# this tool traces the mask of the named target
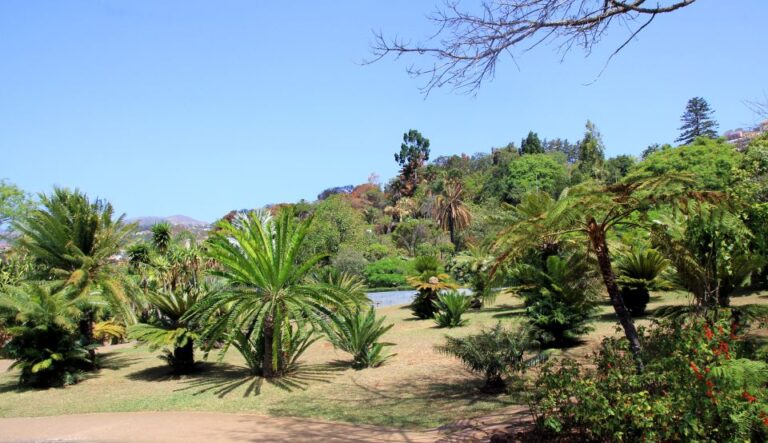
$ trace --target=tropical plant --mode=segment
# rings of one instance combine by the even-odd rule
[[[289,369],[290,361],[286,346],[296,341],[284,342],[288,330],[305,331],[305,325],[318,325],[332,310],[346,306],[353,297],[345,290],[334,285],[312,282],[308,279],[313,269],[325,257],[320,254],[298,263],[297,257],[312,220],[296,221],[288,211],[282,211],[275,219],[264,213],[252,212],[229,221],[221,221],[208,242],[208,255],[218,263],[212,274],[221,277],[227,284],[226,290],[214,294],[196,303],[192,316],[202,324],[208,325],[203,336],[209,339],[221,339],[233,344],[238,337],[243,337],[238,342],[253,345],[263,343],[260,365],[261,374],[266,377],[279,377]]]
[[[507,330],[498,323],[493,327],[489,329],[483,329],[480,333],[464,337],[456,337],[446,336],[446,342],[436,347],[439,352],[457,357],[470,371],[484,375],[485,379],[485,389],[491,391],[503,390],[507,385],[505,377],[523,372],[535,365],[546,360],[548,354],[537,352],[538,344],[531,336],[526,329]],[[526,352],[533,354],[526,359]]]
[[[692,293],[698,309],[708,309],[718,307],[728,307],[732,291],[746,283],[751,275],[762,267],[765,259],[749,251],[750,232],[738,215],[725,208],[708,205],[696,205],[687,216],[659,219],[651,234],[653,244],[674,266],[676,270],[673,282]]]
[[[516,279],[520,282],[519,293],[525,299],[527,321],[531,328],[531,332],[535,334],[541,343],[556,346],[565,346],[592,329],[587,323],[591,314],[595,311],[599,286],[593,263],[583,254],[575,252],[563,257],[554,255],[547,258],[544,268],[528,264],[519,264],[513,271]]]
[[[492,255],[489,247],[485,246],[470,246],[467,250],[453,257],[450,263],[450,273],[458,280],[468,283],[472,292],[472,299],[470,307],[474,309],[481,309],[484,305],[493,303],[496,299],[497,293],[495,289],[501,282],[503,278],[503,272],[493,272],[496,262],[496,258]]]
[[[469,320],[462,319],[462,315],[470,308],[472,298],[466,296],[455,290],[452,290],[438,294],[437,299],[434,303],[436,310],[434,314],[434,318],[439,328],[445,327],[450,328],[463,326],[467,324]]]
[[[637,363],[637,370],[642,372],[643,362],[639,357],[641,350],[640,340],[630,314],[624,303],[616,278],[608,245],[608,235],[618,226],[642,226],[650,209],[663,205],[683,206],[691,201],[719,201],[725,198],[722,194],[691,189],[694,182],[691,177],[683,174],[666,174],[661,176],[629,178],[616,185],[605,186],[589,181],[564,192],[556,202],[534,217],[520,221],[503,233],[499,242],[501,261],[522,255],[532,247],[540,247],[542,239],[578,235],[588,241],[590,251],[595,254],[598,266],[612,306],[621,325]]]
[[[89,356],[88,348],[82,342],[78,334],[78,321],[82,318],[84,309],[95,308],[103,304],[99,298],[88,295],[69,294],[64,290],[53,290],[50,285],[28,284],[22,286],[7,288],[0,296],[0,314],[7,326],[7,332],[11,338],[0,351],[3,357],[15,360],[11,367],[20,369],[19,384],[44,387],[76,383],[80,378],[80,371],[93,368],[93,361]]]
[[[435,271],[426,271],[417,276],[412,276],[407,278],[408,283],[412,285],[417,291],[411,306],[414,315],[421,319],[428,319],[434,317],[436,310],[435,302],[437,301],[439,292],[446,289],[454,289],[458,286],[450,280],[449,275]]]
[[[376,261],[367,265],[364,271],[367,285],[372,288],[393,287],[403,286],[407,284],[406,276],[410,270],[410,266],[409,262],[399,257],[387,257]]]
[[[112,318],[112,319],[101,321],[94,324],[94,339],[102,343],[108,342],[112,343],[124,341],[127,336],[126,328],[123,324],[119,323],[116,319]]]
[[[312,344],[320,338],[311,327],[300,327],[290,324],[277,331],[281,347],[279,359],[282,365],[281,374],[287,374],[297,369],[297,360],[306,350]],[[264,375],[264,355],[267,347],[264,338],[264,332],[258,332],[248,335],[239,330],[233,330],[224,339],[224,345],[219,354],[222,359],[230,347],[235,347],[244,359],[253,375]]]
[[[152,245],[159,253],[163,254],[167,252],[172,242],[171,224],[165,221],[154,224],[151,228],[152,238]]]
[[[449,232],[451,243],[457,246],[456,232],[467,228],[471,222],[471,214],[463,201],[463,187],[460,181],[456,181],[447,185],[442,193],[436,196],[433,208],[433,216],[439,227]]]
[[[22,234],[18,241],[21,248],[29,253],[44,270],[40,277],[51,281],[59,288],[66,288],[65,293],[80,296],[98,294],[110,305],[110,310],[119,315],[124,322],[131,323],[135,321],[129,289],[129,283],[113,259],[124,246],[135,226],[124,224],[124,216],[114,218],[113,206],[104,200],[91,200],[83,193],[55,187],[51,195],[40,194],[41,208],[30,211],[26,217],[14,224],[15,229]],[[79,330],[87,345],[93,341],[93,324],[97,312],[88,305],[80,319]]]
[[[662,256],[659,252],[653,249],[648,249],[636,252],[632,251],[621,256],[616,263],[619,276],[617,279],[625,305],[629,309],[631,314],[635,317],[644,315],[646,307],[650,299],[650,290],[659,282],[659,278],[669,265],[669,261]]]
[[[379,341],[384,334],[392,328],[394,324],[383,325],[385,317],[376,318],[375,311],[372,307],[365,312],[360,309],[352,310],[342,310],[330,316],[330,323],[323,323],[323,328],[327,335],[329,340],[335,347],[353,355],[353,368],[360,369],[379,366],[395,354],[384,354],[384,348],[393,344],[389,343],[380,343]]]

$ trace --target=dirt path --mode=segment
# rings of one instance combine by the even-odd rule
[[[29,417],[0,419],[0,442],[54,441],[59,442],[138,442],[286,442],[309,441],[334,442],[433,442],[440,438],[437,431],[413,432],[395,430],[369,426],[360,426],[303,419],[268,417],[250,414],[235,414],[196,412],[138,412],[134,413],[111,413],[40,417]]]

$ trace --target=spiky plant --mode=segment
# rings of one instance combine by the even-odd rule
[[[495,288],[499,286],[503,278],[503,272],[493,272],[496,264],[496,259],[492,254],[488,245],[483,245],[479,246],[471,246],[465,251],[455,256],[452,260],[452,274],[461,273],[464,278],[469,284],[473,294],[472,299],[471,308],[475,309],[479,309],[486,305],[491,304],[495,301],[497,294]]]
[[[7,288],[0,296],[0,314],[4,319],[11,339],[0,351],[4,357],[16,360],[11,367],[20,369],[20,384],[45,387],[73,383],[79,380],[79,372],[92,367],[92,361],[89,356],[88,350],[81,341],[78,334],[78,322],[83,316],[83,309],[89,307],[94,309],[104,304],[101,299],[93,296],[68,293],[64,290],[53,290],[50,285],[28,284],[22,286]]]
[[[51,195],[40,194],[40,206],[14,225],[15,229],[22,234],[18,241],[20,247],[29,253],[44,270],[39,277],[49,280],[59,288],[63,288],[67,294],[74,294],[76,299],[84,295],[99,294],[110,306],[111,311],[118,314],[127,324],[135,321],[130,291],[130,284],[112,258],[122,250],[135,226],[124,223],[124,215],[115,218],[112,205],[102,200],[91,200],[83,193],[55,187]],[[87,344],[93,342],[93,324],[97,312],[86,305],[79,326],[80,332]]]
[[[417,276],[408,277],[406,280],[410,284],[418,291],[411,305],[413,315],[421,319],[428,319],[434,317],[436,309],[434,304],[440,291],[448,289],[454,289],[458,287],[456,284],[450,281],[450,275],[443,273],[435,273],[427,272]]]
[[[509,330],[502,327],[498,322],[493,328],[483,329],[480,333],[464,337],[456,337],[446,336],[446,343],[435,347],[439,352],[456,357],[472,372],[482,374],[485,378],[485,389],[491,391],[503,390],[507,384],[504,377],[524,372],[529,368],[545,360],[549,354],[538,352],[538,344],[526,329]],[[526,359],[526,352],[530,355]]]
[[[119,323],[115,318],[98,322],[94,326],[94,338],[98,341],[103,343],[107,341],[112,342],[122,342],[127,336],[125,325]]]
[[[185,373],[194,369],[194,346],[202,328],[194,319],[184,318],[198,302],[215,293],[219,289],[204,276],[205,266],[201,251],[196,248],[186,248],[170,245],[164,256],[153,256],[148,269],[146,300],[150,311],[150,318],[145,322],[131,326],[128,331],[131,338],[149,345],[151,351],[163,347],[166,360],[175,373]]]
[[[619,274],[618,281],[620,285],[622,297],[626,306],[634,317],[644,315],[646,307],[650,299],[650,289],[655,285],[662,274],[669,267],[669,261],[662,256],[659,252],[653,249],[648,249],[637,252],[632,251],[623,255],[618,259],[617,268]]]
[[[562,257],[553,255],[546,260],[544,268],[525,264],[518,265],[514,271],[516,278],[522,283],[519,292],[525,300],[527,321],[542,343],[555,346],[565,346],[592,329],[588,324],[589,317],[596,310],[598,283],[593,263],[582,253],[574,252]]]
[[[470,308],[472,298],[466,296],[455,290],[451,290],[438,295],[438,299],[434,302],[436,310],[434,317],[438,327],[444,327],[451,328],[463,326],[467,324],[469,320],[462,319],[462,315]]]
[[[284,332],[289,327],[304,330],[305,325],[319,325],[328,313],[347,305],[352,297],[346,290],[335,285],[313,282],[309,278],[312,271],[325,256],[317,255],[299,263],[298,255],[312,220],[296,221],[288,211],[282,211],[275,219],[265,213],[252,212],[231,221],[221,221],[209,240],[207,250],[209,257],[217,262],[217,266],[212,273],[222,278],[227,285],[226,290],[200,301],[194,309],[194,319],[207,326],[204,336],[210,339],[220,339],[231,342],[240,332],[249,343],[255,343],[255,337],[263,336],[263,351],[260,371],[264,377],[280,377],[288,368],[283,340]]]
[[[360,369],[379,366],[395,354],[385,354],[384,348],[393,344],[379,342],[382,336],[393,327],[394,324],[384,325],[385,317],[376,318],[375,310],[371,307],[366,312],[359,309],[350,311],[344,310],[330,316],[330,322],[322,325],[330,342],[337,348],[353,355],[353,368]]]

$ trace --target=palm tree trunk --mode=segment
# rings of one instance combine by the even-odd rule
[[[448,225],[450,236],[450,241],[456,248],[455,229],[453,217],[449,215],[448,220]]]
[[[94,342],[94,337],[93,326],[95,315],[92,309],[88,309],[78,323],[79,332],[84,346],[88,346],[88,354],[91,365],[95,368],[96,364],[96,350],[90,347]]]
[[[174,371],[178,373],[187,373],[191,371],[194,366],[194,344],[193,340],[188,340],[184,346],[174,348]]]
[[[630,344],[630,348],[636,363],[638,372],[643,372],[644,366],[640,355],[641,351],[641,346],[638,334],[628,310],[625,305],[612,268],[609,251],[606,239],[606,233],[602,226],[598,225],[594,219],[591,219],[588,224],[588,234],[598,260],[598,265],[612,305],[621,325]]]
[[[275,327],[274,322],[274,318],[272,314],[268,314],[265,319],[263,327],[264,337],[264,350],[262,364],[262,375],[266,378],[271,378],[276,376],[276,372],[273,366],[273,346]]]

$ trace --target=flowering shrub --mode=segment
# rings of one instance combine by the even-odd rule
[[[744,336],[744,328],[731,321],[730,311],[724,310],[705,317],[689,318],[676,323],[666,322],[641,331],[645,370],[638,374],[624,339],[606,338],[588,367],[571,360],[564,361],[557,367],[550,364],[544,368],[536,383],[536,392],[531,405],[541,431],[553,434],[576,433],[585,439],[621,441],[765,441],[768,436],[768,366],[765,362],[751,359],[753,346]]]

